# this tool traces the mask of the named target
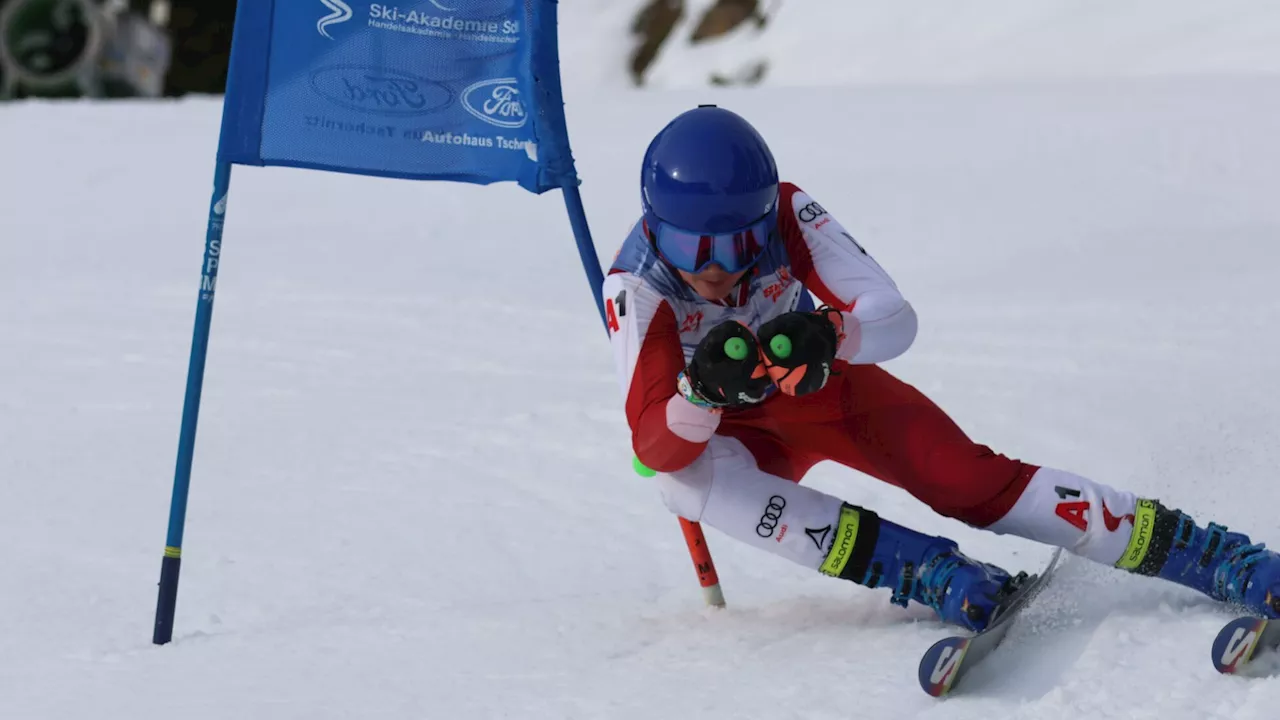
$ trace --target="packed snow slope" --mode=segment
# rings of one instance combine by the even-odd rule
[[[546,718],[1054,718],[1274,719],[1280,681],[1219,677],[1209,665],[1208,644],[1227,613],[1191,591],[1072,559],[965,694],[939,703],[917,689],[916,658],[947,631],[924,610],[891,607],[886,594],[828,578],[708,532],[729,607],[705,609],[677,525],[650,482],[635,476],[610,352],[557,193],[535,196],[510,185],[424,184],[294,170],[237,168],[233,179],[194,473],[174,643],[156,648],[150,642],[221,104],[209,99],[157,104],[30,103],[0,107],[0,718],[48,720]],[[596,95],[572,104],[570,122],[599,255],[607,260],[638,212],[637,164],[649,136],[678,111],[709,100],[745,113],[772,142],[783,172],[829,208],[893,274],[922,317],[915,348],[885,367],[932,395],[973,437],[1015,457],[1078,471],[1280,544],[1280,462],[1279,137],[1280,81],[1185,79],[1020,85]],[[952,535],[973,555],[1017,569],[1038,569],[1049,549],[940,518],[902,492],[828,463],[806,481],[920,530]]]
[[[767,22],[746,21],[725,36],[692,44],[694,29],[717,0],[683,0],[685,10],[645,76],[646,87],[667,89],[703,87],[713,73],[730,79],[747,75],[761,61],[768,65],[761,81],[766,86],[823,86],[856,84],[956,83],[993,80],[1066,79],[1280,73],[1280,4],[1270,0],[1030,0],[966,0],[962,2],[903,2],[899,0],[760,0],[758,5]],[[631,84],[626,69],[638,37],[630,32],[637,13],[650,0],[582,0],[560,3],[562,57],[568,87],[621,87]]]

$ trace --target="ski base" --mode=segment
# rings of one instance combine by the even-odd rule
[[[1219,632],[1212,646],[1212,660],[1215,667],[1221,674],[1245,674],[1251,663],[1264,656],[1273,655],[1280,646],[1280,622],[1254,617],[1240,617],[1226,624]]]
[[[941,697],[949,693],[965,674],[993,652],[1011,628],[1013,621],[1022,609],[1043,590],[1053,572],[1057,567],[1064,551],[1060,548],[1055,551],[1046,567],[1040,574],[1030,576],[1019,590],[998,613],[993,623],[982,632],[969,636],[951,636],[938,641],[925,652],[919,664],[918,677],[922,689],[931,696]]]

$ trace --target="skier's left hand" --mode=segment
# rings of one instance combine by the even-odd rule
[[[756,337],[746,325],[736,321],[726,321],[712,329],[704,338],[694,352],[692,361],[677,378],[677,391],[692,403],[703,407],[716,408],[745,406],[763,401],[771,384],[765,369]]]
[[[783,393],[793,396],[801,396],[820,390],[827,382],[837,349],[844,338],[842,313],[834,308],[825,306],[814,312],[789,312],[765,323],[758,332],[761,349],[765,357],[765,364],[770,377]]]

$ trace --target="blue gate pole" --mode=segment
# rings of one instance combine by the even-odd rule
[[[576,182],[562,187],[563,194],[571,225],[577,244],[581,260],[588,277],[594,299],[603,322],[607,329],[607,321],[602,296],[603,275],[586,218],[584,206]]]
[[[215,171],[214,188],[207,230],[200,291],[194,327],[169,519],[168,531],[161,571],[153,637],[153,644],[167,644],[172,637],[180,567],[181,551],[198,418],[217,279],[220,253],[232,167],[230,163],[218,162]]]

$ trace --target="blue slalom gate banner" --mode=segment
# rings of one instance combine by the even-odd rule
[[[337,0],[257,0],[242,3],[237,18],[218,160],[236,164],[279,165],[415,179],[475,182],[515,181],[534,193],[574,184],[559,86],[554,3],[518,0],[433,0],[392,4]]]
[[[536,194],[560,187],[602,322],[601,269],[586,223],[568,139],[559,76],[556,0],[434,0],[373,3],[354,0],[242,0],[238,4],[194,330],[166,544],[159,585],[153,642],[162,645],[172,639],[183,535],[205,363],[233,165],[283,166],[385,177],[477,183],[514,182]]]

